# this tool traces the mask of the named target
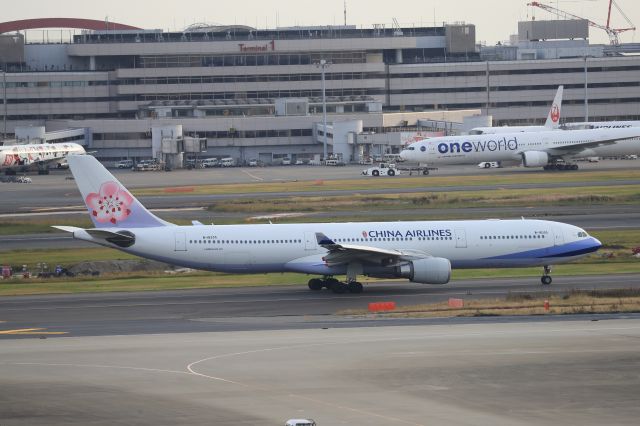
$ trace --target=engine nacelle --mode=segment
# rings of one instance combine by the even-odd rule
[[[523,165],[526,167],[541,167],[546,166],[549,162],[549,157],[546,152],[536,151],[527,151],[522,153]]]
[[[449,260],[445,258],[433,257],[431,258],[427,258],[415,260],[406,265],[398,266],[398,274],[400,277],[407,278],[411,281],[416,283],[431,284],[445,284],[449,282],[451,275],[451,264]]]

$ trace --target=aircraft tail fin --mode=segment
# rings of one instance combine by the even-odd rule
[[[152,214],[93,156],[87,155],[68,155],[67,161],[91,218],[96,228],[134,228],[168,226],[172,224],[161,219]]]
[[[550,130],[554,130],[559,128],[561,114],[563,94],[563,85],[560,85],[558,88],[545,123],[545,127],[546,127]]]

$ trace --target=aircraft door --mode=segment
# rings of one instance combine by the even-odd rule
[[[311,232],[305,232],[304,236],[305,242],[305,250],[315,250],[317,247],[317,242],[316,238],[315,233]]]
[[[466,233],[464,229],[455,229],[456,248],[467,248]]]
[[[564,240],[563,231],[560,227],[558,227],[554,229],[554,245],[557,246],[564,244]]]
[[[186,237],[185,232],[180,231],[176,231],[178,232],[175,232],[175,251],[185,251],[187,250],[186,245]]]

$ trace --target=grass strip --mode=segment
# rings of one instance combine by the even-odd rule
[[[623,289],[589,290],[591,291],[575,290],[563,295],[544,293],[509,295],[505,298],[493,299],[465,300],[463,308],[455,308],[449,307],[448,302],[400,307],[393,311],[375,314],[381,316],[395,318],[420,318],[498,316],[549,315],[612,313],[627,313],[640,312],[640,289],[634,288]],[[362,310],[344,310],[337,313],[341,315],[369,315],[368,311]],[[548,309],[545,308],[545,302],[548,302]]]
[[[584,171],[551,174],[547,172],[539,172],[504,174],[480,174],[464,176],[429,176],[390,178],[386,179],[360,176],[349,179],[325,180],[320,179],[298,180],[279,182],[260,182],[225,184],[189,185],[183,188],[189,188],[189,194],[248,194],[278,192],[306,192],[340,190],[355,190],[438,187],[458,186],[462,184],[475,186],[488,185],[537,184],[547,184],[551,179],[555,182],[613,182],[617,181],[640,179],[640,170],[630,169],[620,170]],[[131,191],[136,195],[162,195],[181,194],[180,187],[170,187],[172,192],[167,192],[167,187],[156,187],[154,188],[142,188]]]

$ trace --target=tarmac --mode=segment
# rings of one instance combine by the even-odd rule
[[[155,425],[162,424],[235,426],[240,425],[281,425],[289,418],[311,417],[320,425],[546,425],[569,424],[594,425],[635,425],[640,415],[637,394],[640,387],[640,356],[640,318],[595,321],[588,319],[502,323],[476,323],[395,327],[339,328],[245,332],[162,334],[10,340],[0,344],[0,373],[3,389],[0,405],[1,425]]]

